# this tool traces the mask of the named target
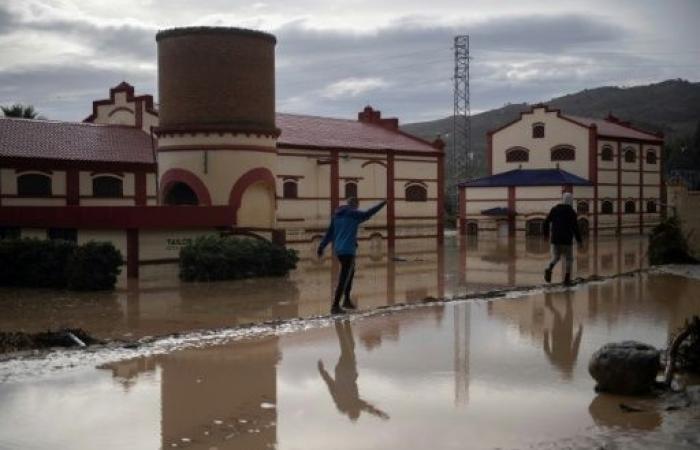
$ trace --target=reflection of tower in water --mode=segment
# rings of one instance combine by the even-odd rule
[[[455,405],[459,406],[467,404],[469,400],[469,361],[470,339],[470,324],[471,315],[470,311],[471,303],[455,304],[454,311],[454,366],[455,388]]]

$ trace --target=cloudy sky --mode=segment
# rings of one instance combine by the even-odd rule
[[[643,85],[674,77],[700,81],[700,0],[654,0],[604,1],[406,0],[397,1],[341,0],[234,1],[222,0],[0,0],[0,104],[18,102],[34,104],[47,119],[80,120],[89,114],[92,100],[106,97],[109,87],[125,80],[135,85],[138,93],[156,93],[156,30],[189,25],[220,25],[261,29],[277,35],[277,102],[279,111],[352,118],[365,104],[371,104],[388,116],[398,116],[402,123],[442,118],[452,113],[453,36],[468,33],[471,39],[471,97],[473,113],[510,103],[540,101],[600,85]]]

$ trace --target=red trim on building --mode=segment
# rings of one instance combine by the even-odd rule
[[[598,163],[598,148],[597,125],[593,124],[589,129],[589,181],[591,181],[593,185],[593,234],[594,238],[598,236],[598,170],[599,172]]]
[[[385,169],[387,166],[387,165],[384,161],[376,159],[370,159],[361,164],[361,168],[363,168],[371,164],[378,164],[384,167]]]
[[[515,201],[515,186],[508,186],[508,207],[509,211],[508,216],[508,232],[510,237],[515,237],[515,218],[516,214],[515,207],[516,206]]]
[[[127,107],[120,107],[113,109],[108,115],[108,117],[110,117],[119,112],[124,111],[128,112],[133,115],[134,115],[134,110],[131,109]]]
[[[234,215],[230,206],[82,206],[48,206],[44,207],[22,206],[3,206],[0,210],[0,225],[33,228],[52,228],[105,229],[165,229],[230,227],[234,222]]]
[[[441,246],[444,242],[444,222],[445,218],[444,195],[444,186],[445,160],[444,155],[438,158],[437,175],[438,182],[437,183],[437,210],[436,212],[438,216],[438,245]],[[438,275],[442,280],[442,274],[440,271]]]
[[[71,169],[66,172],[66,204],[70,206],[75,206],[80,204],[80,182],[79,171],[75,169]]]
[[[467,202],[466,193],[466,187],[459,187],[458,203],[458,229],[460,235],[466,235],[466,200]]]
[[[621,141],[617,141],[616,144],[617,149],[616,153],[617,159],[617,167],[618,171],[617,176],[617,222],[618,234],[621,233],[622,219],[622,187],[621,166],[622,162],[621,145]]]
[[[264,136],[276,138],[279,137],[281,130],[277,128],[272,129],[254,126],[215,124],[210,125],[204,124],[196,125],[174,125],[166,127],[154,127],[153,132],[158,136],[193,134],[206,133],[221,133],[242,134],[248,136],[254,135],[259,137]]]
[[[123,172],[133,172],[139,170],[145,170],[153,173],[157,172],[157,165],[153,163],[121,162],[115,161],[98,161],[76,160],[52,159],[48,158],[42,159],[27,157],[0,157],[0,167],[15,169],[17,173],[30,171],[37,172],[53,173],[51,171],[63,171],[72,169],[76,169],[81,171],[108,172],[122,171]]]
[[[162,175],[160,182],[160,203],[164,203],[166,194],[172,187],[175,183],[180,182],[189,186],[195,193],[197,195],[200,206],[211,206],[212,204],[210,195],[206,185],[202,182],[198,176],[191,172],[183,169],[170,169]]]
[[[339,205],[339,160],[338,158],[340,153],[336,150],[331,151],[330,172],[330,191],[331,195],[330,210],[330,215],[332,216]]]
[[[293,144],[277,143],[277,149],[294,149],[315,151],[324,150],[333,150],[346,153],[359,153],[382,154],[386,154],[390,151],[396,155],[400,155],[418,157],[436,157],[445,154],[441,151],[402,150],[386,149],[379,149],[363,148],[339,146],[317,146],[302,144]],[[422,162],[421,160],[417,160],[417,162]]]
[[[277,153],[277,150],[273,147],[249,145],[221,144],[207,144],[205,145],[175,145],[159,146],[157,152],[164,152],[189,151],[245,151],[271,153]]]
[[[487,162],[487,172],[488,176],[493,175],[493,132],[488,132],[487,135],[486,164]]]
[[[139,229],[127,229],[126,235],[127,237],[127,278],[139,278]]]
[[[639,159],[639,199],[643,199],[643,194],[644,170],[643,170],[645,158],[644,155],[644,148],[640,144]],[[639,200],[639,228],[640,234],[644,234],[644,212],[645,206],[643,200]]]
[[[232,187],[229,198],[229,204],[234,213],[234,223],[237,223],[237,217],[238,211],[241,205],[242,198],[247,188],[255,183],[262,182],[272,189],[272,193],[276,192],[276,187],[275,178],[269,169],[261,167],[257,168],[251,169],[239,178]]]
[[[388,250],[393,251],[395,247],[395,240],[396,236],[395,229],[395,194],[394,189],[395,181],[394,177],[395,173],[394,151],[387,151],[387,185],[386,189],[387,195],[387,221],[388,243]]]
[[[138,206],[145,206],[147,203],[147,176],[145,172],[139,171],[134,174],[135,186],[135,204]]]
[[[139,103],[141,102],[145,103],[145,111],[153,115],[158,116],[158,114],[153,105],[153,97],[150,95],[146,95],[134,96],[134,87],[126,82],[123,82],[109,90],[109,99],[93,101],[92,110],[92,114],[82,121],[84,122],[93,123],[97,115],[98,106],[115,105],[115,95],[120,92],[125,92],[127,102],[134,102],[138,106],[137,111],[137,125],[140,129],[142,126],[142,119],[139,120],[138,115],[141,110]]]

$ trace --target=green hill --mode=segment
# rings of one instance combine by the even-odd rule
[[[676,138],[692,135],[700,119],[700,84],[682,80],[669,80],[654,84],[626,88],[616,87],[599,87],[552,99],[544,103],[573,115],[597,118],[603,118],[609,113],[640,127],[665,133],[667,142]],[[486,132],[517,118],[519,113],[530,108],[529,104],[509,104],[500,108],[473,115],[471,119],[472,147],[475,158],[468,171],[469,176],[480,176],[484,174],[483,156],[486,148]],[[453,151],[452,132],[452,116],[437,120],[406,124],[401,127],[404,131],[432,140],[440,134],[447,144],[446,148],[448,161]]]

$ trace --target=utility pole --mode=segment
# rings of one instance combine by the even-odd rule
[[[453,207],[457,202],[457,191],[456,184],[465,179],[468,173],[468,168],[474,161],[474,155],[471,149],[470,97],[469,78],[469,35],[459,35],[454,37],[454,100],[453,123],[453,146],[450,164],[447,171],[447,177],[449,182],[448,193],[448,199]]]

